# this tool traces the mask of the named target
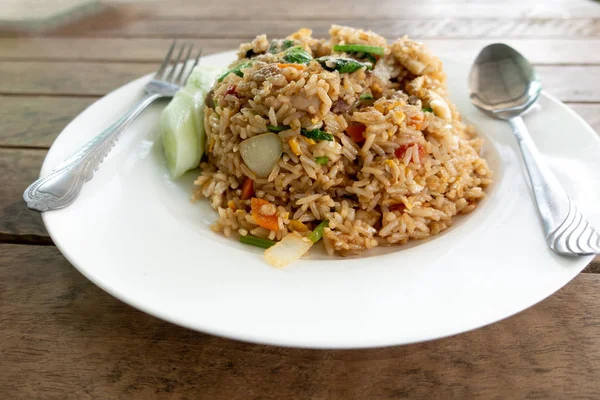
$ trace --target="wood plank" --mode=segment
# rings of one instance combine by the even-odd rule
[[[270,3],[249,3],[245,0],[229,0],[225,2],[200,2],[192,0],[177,0],[166,2],[137,2],[112,5],[121,12],[134,17],[141,17],[153,19],[162,18],[191,19],[254,19],[258,16],[262,18],[311,19],[336,20],[361,16],[365,19],[438,19],[525,18],[552,18],[556,19],[600,17],[600,8],[594,2],[585,0],[573,0],[569,2],[544,2],[543,7],[533,2],[513,1],[507,6],[499,7],[497,2],[483,2],[465,1],[448,2],[379,0],[375,8],[371,2],[362,1],[332,0],[325,2],[318,0],[307,0],[300,2]]]
[[[589,273],[600,274],[600,255],[599,255],[594,258],[594,260],[581,272],[585,273]]]
[[[0,118],[3,122],[3,128],[0,132],[0,147],[49,147],[57,136],[71,120],[96,100],[96,98],[60,97],[24,97],[18,96],[12,97],[0,96]]]
[[[600,100],[600,80],[597,79],[600,75],[600,67],[572,66],[557,67],[551,66],[539,66],[535,68],[540,77],[543,86],[545,90],[557,97],[562,101],[579,102],[596,102]]]
[[[501,42],[513,47],[524,55],[534,64],[558,64],[562,65],[575,64],[600,64],[600,52],[590,51],[591,48],[600,48],[600,39],[573,40],[565,39],[514,39],[506,37],[505,38],[483,39],[424,39],[423,41],[435,55],[472,62],[480,51],[486,46],[493,43]]]
[[[120,63],[64,62],[2,62],[0,66],[0,76],[4,76],[0,84],[0,94],[40,94],[83,95],[94,96],[103,95],[132,80],[156,70],[158,65],[143,63]]]
[[[269,19],[262,16],[258,19],[235,20],[231,19],[171,19],[167,20],[131,19],[117,13],[107,17],[87,19],[49,33],[49,36],[171,38],[251,38],[262,32],[274,37],[284,37],[302,27],[311,28],[316,36],[323,36],[327,34],[332,21],[328,20],[306,19],[293,20],[285,19]],[[378,20],[352,19],[348,18],[334,21],[340,24],[370,29],[388,38],[396,38],[406,34],[414,37],[427,38],[551,38],[555,39],[600,37],[600,19],[475,19],[439,19]]]
[[[164,58],[165,54],[171,43],[171,39],[149,39],[139,38],[134,40],[117,38],[72,38],[21,37],[17,38],[0,38],[0,60],[36,60],[113,61],[160,62]],[[203,50],[204,55],[235,49],[239,46],[240,41],[236,39],[196,39],[193,43]]]
[[[0,242],[26,242],[48,244],[52,243],[44,226],[40,214],[28,209],[22,197],[24,190],[38,177],[43,160],[46,154],[46,150],[28,150],[0,149],[0,171],[2,171],[2,185],[0,185]]]
[[[54,247],[0,245],[0,355],[0,387],[5,398],[155,398],[268,399],[303,398],[307,399],[424,398],[595,398],[600,389],[597,373],[600,363],[600,275],[583,274],[550,298],[516,316],[484,328],[453,337],[415,345],[366,350],[332,351],[292,349],[243,343],[198,333],[155,319],[116,300],[89,282],[71,266]]]
[[[567,105],[580,115],[600,136],[600,105],[594,104],[569,104]]]
[[[21,37],[23,38],[0,38],[0,60],[25,61],[64,61],[68,60],[81,61],[111,61],[160,62],[164,56],[165,51],[172,42],[168,39],[154,39],[138,38],[134,40],[118,38],[73,38],[69,37],[57,38]],[[425,44],[437,55],[471,62],[483,47],[493,42],[503,42],[516,48],[536,64],[600,64],[600,52],[589,51],[594,48],[600,48],[600,39],[579,40],[559,39],[541,40],[498,38],[493,40],[489,39],[424,39]],[[193,42],[203,50],[203,54],[211,54],[217,52],[236,49],[242,41],[238,39],[197,39]]]
[[[104,63],[82,62],[47,62],[11,61],[0,63],[0,76],[4,76],[0,83],[0,94],[69,95],[80,95],[95,96],[102,95],[136,78],[153,71],[157,68],[155,64],[141,63]],[[563,101],[578,102],[600,102],[600,80],[595,78],[600,75],[600,66],[539,66],[537,69],[541,77],[545,89],[559,98]]]

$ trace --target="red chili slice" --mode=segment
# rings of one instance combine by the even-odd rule
[[[395,156],[398,158],[404,158],[404,156],[407,150],[415,144],[405,144],[398,147],[395,151]],[[421,158],[425,156],[425,148],[420,144],[418,144],[419,157]]]
[[[228,85],[226,92],[225,91],[225,96],[229,95],[233,95],[233,96],[237,97],[236,88],[236,86],[234,85],[230,85],[229,87]]]
[[[351,138],[352,138],[354,142],[359,144],[364,142],[365,138],[363,134],[364,133],[366,129],[365,125],[361,124],[350,124],[346,129],[346,131]]]

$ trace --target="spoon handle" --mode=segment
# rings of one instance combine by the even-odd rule
[[[600,253],[600,235],[589,225],[546,164],[531,138],[522,118],[518,116],[508,120],[512,128],[521,150],[528,174],[548,245],[554,252],[564,255],[586,255]]]

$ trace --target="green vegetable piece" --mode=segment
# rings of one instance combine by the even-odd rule
[[[355,53],[359,53],[372,54],[381,56],[384,55],[384,48],[382,47],[366,45],[356,44],[346,44],[342,45],[337,45],[333,46],[333,50],[337,52]]]
[[[424,107],[421,109],[425,112],[429,112],[432,113],[433,111],[433,109],[429,107]]]
[[[198,123],[194,97],[186,90],[182,90],[175,95],[161,115],[160,128],[164,154],[165,155],[166,165],[172,179],[177,179],[188,170],[198,166],[204,150],[205,138],[203,131],[200,137],[198,130],[200,127]]]
[[[268,239],[259,238],[254,236],[248,235],[244,236],[240,236],[240,242],[244,244],[251,245],[262,248],[268,248],[276,244],[276,242]]]
[[[325,156],[320,156],[315,158],[316,163],[322,165],[326,165],[329,161],[329,157]]]
[[[372,69],[373,65],[370,63],[365,63],[349,58],[341,57],[337,57],[325,56],[317,59],[318,62],[326,69],[330,71],[336,70],[340,73],[351,73],[356,71],[362,68],[366,68],[368,70]]]
[[[295,41],[293,40],[287,39],[283,40],[279,39],[274,39],[270,44],[268,51],[271,54],[277,54],[283,51],[287,50],[295,45]]]
[[[323,237],[324,229],[329,226],[329,222],[328,220],[324,220],[314,229],[308,237],[308,239],[312,241],[313,243],[317,243]]]
[[[277,42],[278,41],[273,40],[270,44],[269,46],[268,53],[272,54],[276,54],[279,52],[280,48]]]
[[[170,102],[161,113],[160,130],[166,164],[172,179],[177,179],[187,171],[198,167],[204,151],[206,136],[204,128],[204,114],[205,98],[219,75],[223,72],[222,68],[206,66],[197,66],[191,73],[184,88],[178,91]]]
[[[319,141],[323,140],[332,141],[333,141],[333,135],[324,131],[319,129],[307,130],[303,128],[301,130],[301,134],[306,137],[312,139]]]
[[[244,69],[250,66],[254,62],[250,61],[246,61],[246,62],[241,63],[229,70],[223,74],[218,78],[218,82],[222,82],[225,78],[227,76],[231,73],[233,73],[240,77],[243,77],[243,74],[242,69]]]
[[[272,132],[280,132],[285,130],[290,129],[290,127],[286,125],[276,126],[271,125],[267,125],[268,130]]]
[[[374,65],[377,63],[377,59],[372,55],[367,53],[366,52],[363,56],[370,62]],[[362,58],[364,57],[360,57],[358,58]]]
[[[300,46],[297,46],[287,49],[282,59],[288,63],[306,64],[313,60],[313,57]]]
[[[288,49],[293,47],[295,44],[296,43],[292,40],[287,39],[285,40],[284,40],[281,46],[281,50],[284,51]]]
[[[372,100],[373,100],[374,97],[369,93],[363,93],[359,96],[359,100],[363,101]]]

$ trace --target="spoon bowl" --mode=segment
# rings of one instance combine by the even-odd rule
[[[521,114],[537,101],[542,89],[541,83],[533,67],[525,57],[511,47],[501,43],[496,43],[485,47],[480,53],[476,59],[469,75],[470,98],[474,105],[487,114],[494,117],[507,120]]]

